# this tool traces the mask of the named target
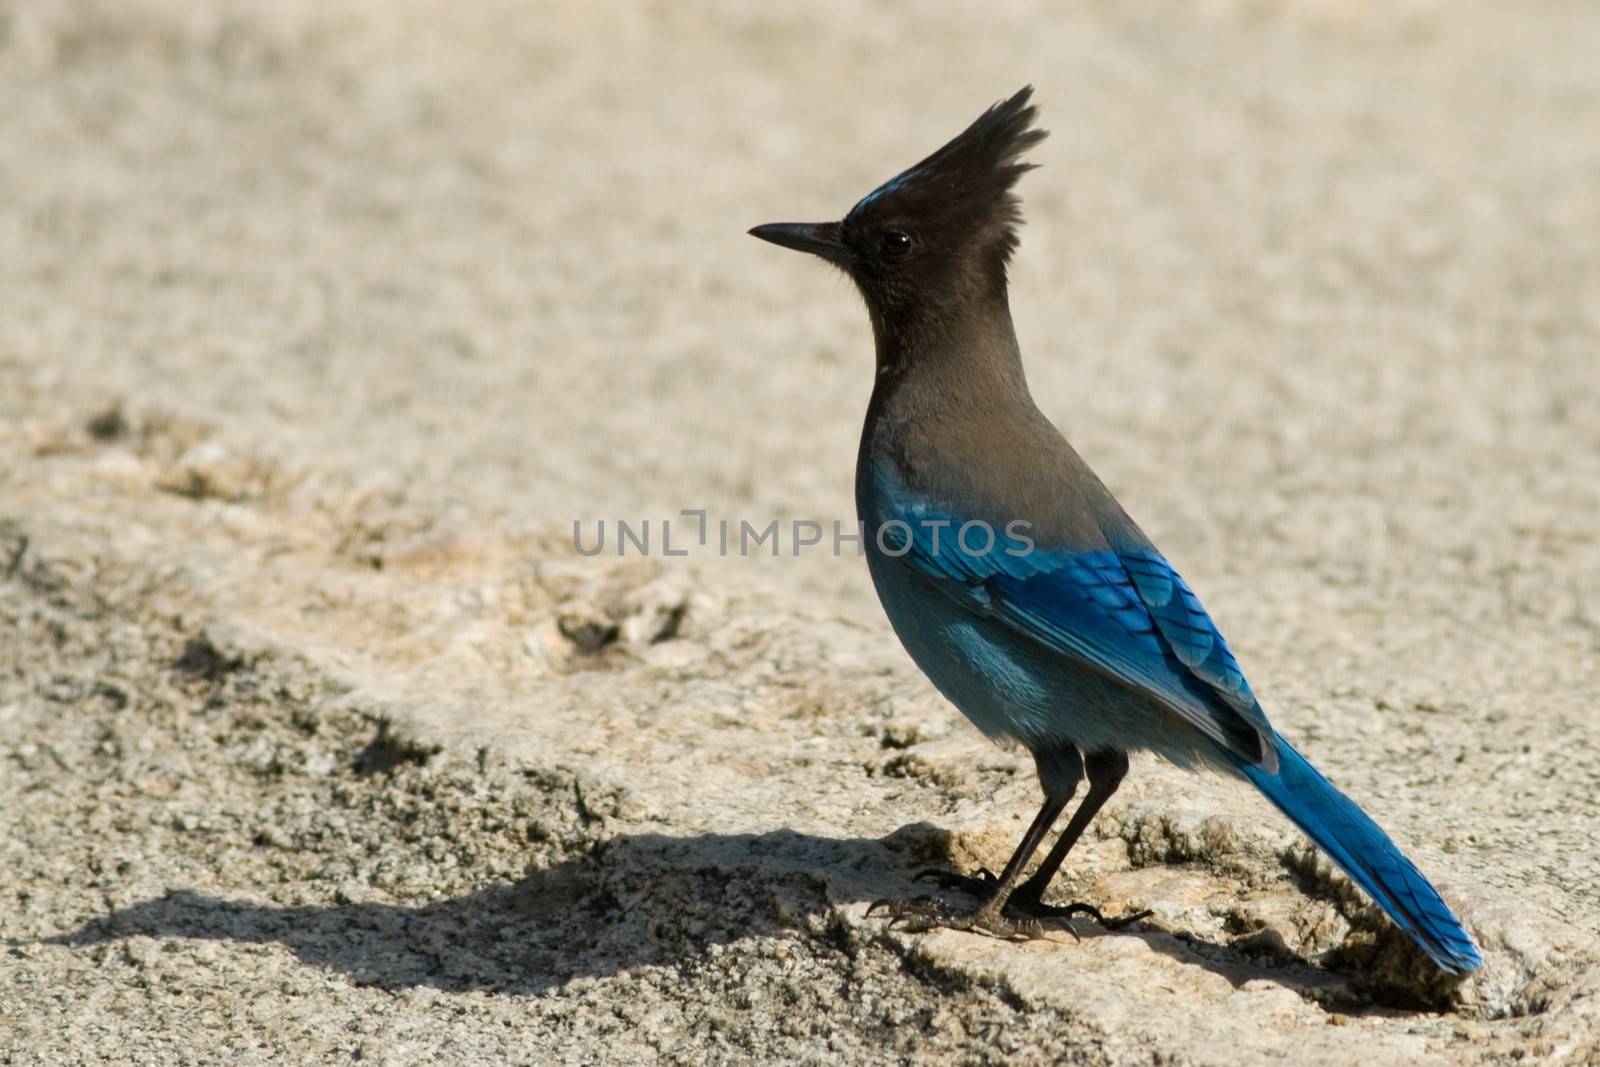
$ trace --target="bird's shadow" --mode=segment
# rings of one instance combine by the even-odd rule
[[[114,911],[48,941],[80,948],[139,936],[281,944],[308,965],[340,971],[357,983],[394,991],[425,985],[445,991],[542,992],[584,976],[606,976],[644,965],[682,963],[711,947],[766,936],[811,936],[832,943],[881,936],[887,924],[847,922],[842,906],[887,896],[916,895],[929,889],[909,876],[924,864],[907,855],[907,841],[934,829],[917,823],[881,839],[819,837],[784,830],[762,834],[618,835],[584,853],[511,882],[413,906],[342,899],[324,905],[268,906],[180,890]],[[1221,975],[1236,986],[1263,978],[1322,1001],[1351,999],[1348,977],[1289,959],[1264,959],[1229,946],[1139,926],[1111,933],[1079,919],[1073,929],[1083,937],[1138,937],[1154,950]]]

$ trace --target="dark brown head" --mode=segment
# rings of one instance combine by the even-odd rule
[[[1016,247],[1021,205],[1012,190],[1019,176],[1033,167],[1019,158],[1047,135],[1032,127],[1037,109],[1029,103],[1033,88],[1027,86],[1009,99],[991,107],[954,140],[861,199],[841,221],[817,224],[769,224],[753,228],[750,234],[782,246],[814,253],[843,269],[857,284],[878,325],[967,305],[974,298],[1005,294],[1007,262]]]

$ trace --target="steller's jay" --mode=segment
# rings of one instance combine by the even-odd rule
[[[1027,937],[1042,918],[1099,913],[1087,905],[1047,906],[1041,896],[1082,831],[1120,785],[1132,751],[1148,751],[1187,768],[1210,768],[1254,784],[1360,886],[1447,972],[1479,969],[1478,948],[1437,892],[1375,822],[1324,778],[1269,722],[1221,634],[1191,590],[1031,399],[1008,306],[1007,271],[1021,217],[1013,185],[1030,166],[1019,157],[1042,139],[1029,87],[989,109],[949,144],[868,194],[837,223],[758,225],[752,236],[819,256],[848,273],[865,300],[876,342],[876,377],[857,457],[856,498],[871,578],[893,627],[910,655],[941,692],[987,735],[1024,744],[1034,757],[1045,802],[999,877],[941,877],[979,898],[967,911],[926,899],[883,903],[921,927],[944,926]],[[1018,885],[1022,872],[1085,776],[1087,795],[1036,873]]]

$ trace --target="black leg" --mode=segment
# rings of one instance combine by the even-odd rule
[[[1011,895],[1007,906],[1024,914],[1043,915],[1090,914],[1103,924],[1113,926],[1132,921],[1137,915],[1108,924],[1091,905],[1073,904],[1064,909],[1050,909],[1042,904],[1042,896],[1068,854],[1089,824],[1119,787],[1128,770],[1129,762],[1125,752],[1093,752],[1085,758],[1084,763],[1090,787],[1082,803],[1037,871]]]
[[[982,869],[975,875],[965,875],[938,868],[925,869],[916,875],[917,880],[932,880],[945,889],[958,889],[980,899],[980,908],[991,908],[997,911],[1005,902],[1006,897],[1064,807],[1065,801],[1047,797],[998,878],[989,869]]]
[[[1084,764],[1076,748],[1066,748],[1035,753],[1037,775],[1045,797],[1041,808],[1011,856],[998,880],[986,871],[978,878],[950,875],[946,872],[930,871],[920,872],[918,878],[932,874],[945,888],[963,888],[981,898],[982,906],[1003,906],[1008,894],[1060,814],[1072,797],[1084,773]]]
[[[885,900],[874,902],[868,911],[884,908],[898,919],[907,918],[927,927],[942,926],[981,930],[1005,937],[1030,936],[1031,932],[1006,920],[1002,914],[1015,884],[1059,815],[1071,798],[1084,774],[1083,760],[1076,749],[1068,748],[1035,753],[1038,776],[1045,795],[1044,802],[998,878],[986,871],[976,877],[959,875],[937,870],[920,872],[918,878],[931,876],[946,888],[961,888],[980,898],[977,908],[969,913],[952,912],[930,898],[907,901]]]

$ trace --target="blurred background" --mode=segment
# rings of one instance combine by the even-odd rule
[[[1298,493],[1291,516],[1321,551],[1361,561],[1384,517],[1342,498],[1352,477],[1387,482],[1399,439],[1430,443],[1431,462],[1495,469],[1510,436],[1590,434],[1599,378],[1592,369],[1600,273],[1593,57],[1600,16],[1587,5],[1220,3],[953,6],[636,4],[624,15],[564,4],[117,2],[7,3],[2,21],[6,81],[1,350],[17,374],[54,376],[101,397],[148,396],[271,444],[290,458],[347,470],[374,466],[472,509],[479,522],[658,516],[697,504],[725,513],[849,519],[855,435],[870,385],[870,333],[847,282],[745,237],[757,221],[838,217],[864,192],[947,139],[989,103],[1033,82],[1050,136],[1022,190],[1030,222],[1015,272],[1014,307],[1039,400],[1151,524],[1196,536],[1195,558],[1216,559],[1217,528],[1256,524],[1275,492]],[[1538,463],[1502,473],[1501,492],[1552,476]],[[1500,507],[1487,499],[1416,503],[1426,507]]]
[[[1303,961],[1374,935],[1351,911],[1305,896],[1277,858],[1288,831],[1228,790],[1142,765],[1075,884],[1101,902],[1151,907],[1232,981],[1135,938],[1086,940],[1085,962],[934,939],[940,974],[1000,974],[1037,992],[1031,1009],[963,992],[942,1023],[919,1011],[953,993],[903,963],[906,943],[855,933],[866,893],[904,890],[883,838],[909,826],[913,854],[970,866],[1001,861],[1034,790],[1025,761],[986,747],[924,683],[894,645],[857,558],[586,560],[572,552],[572,522],[658,521],[700,507],[714,519],[853,521],[852,468],[873,365],[867,317],[843,277],[745,236],[757,222],[831,219],[1025,83],[1035,85],[1046,139],[1021,187],[1027,219],[1011,299],[1035,396],[1206,600],[1281,726],[1462,896],[1499,969],[1426,1025],[1362,1017],[1363,1062],[1458,1062],[1537,1046],[1573,1050],[1600,881],[1593,714],[1600,687],[1600,7],[1587,3],[1346,2],[591,4],[384,0],[0,0],[0,571],[11,633],[0,694],[0,836],[15,844],[14,958],[0,1013],[20,1054],[42,1057],[71,1039],[114,1059],[193,1026],[189,1054],[323,1055],[390,1034],[362,1013],[395,994],[398,1056],[532,1056],[565,1039],[572,1058],[648,1059],[615,1005],[654,1004],[662,1057],[999,1055],[981,1020],[1004,1017],[1024,1061],[1065,1033],[1130,1063],[1158,1052],[1268,1059],[1285,1028],[1327,1023],[1319,1003],[1440,1004],[1401,969],[1371,984]],[[751,1002],[720,1023],[685,1006],[701,987],[673,969],[690,957]],[[530,871],[575,870],[569,918],[528,920]],[[856,965],[801,937],[802,975],[773,955],[809,923],[855,945]],[[251,907],[232,925],[161,904],[183,888]],[[584,856],[644,827],[688,852],[613,849],[610,868]],[[235,989],[210,1007],[148,992],[152,974],[177,987]],[[239,1006],[292,985],[302,1014],[250,1016]],[[572,790],[629,797],[595,818],[572,816]],[[772,888],[800,869],[825,872],[798,905]],[[548,998],[586,974],[578,1027]],[[1285,946],[1266,963],[1233,941],[1266,928]],[[344,936],[353,921],[390,931],[376,956]],[[854,965],[876,993],[824,997]],[[1555,951],[1571,964],[1534,991],[1537,963]],[[1105,1000],[1111,973],[1151,1015]],[[468,827],[446,812],[511,800]],[[1239,820],[1228,838],[1194,830],[1210,816]],[[334,1004],[324,975],[360,988]]]

